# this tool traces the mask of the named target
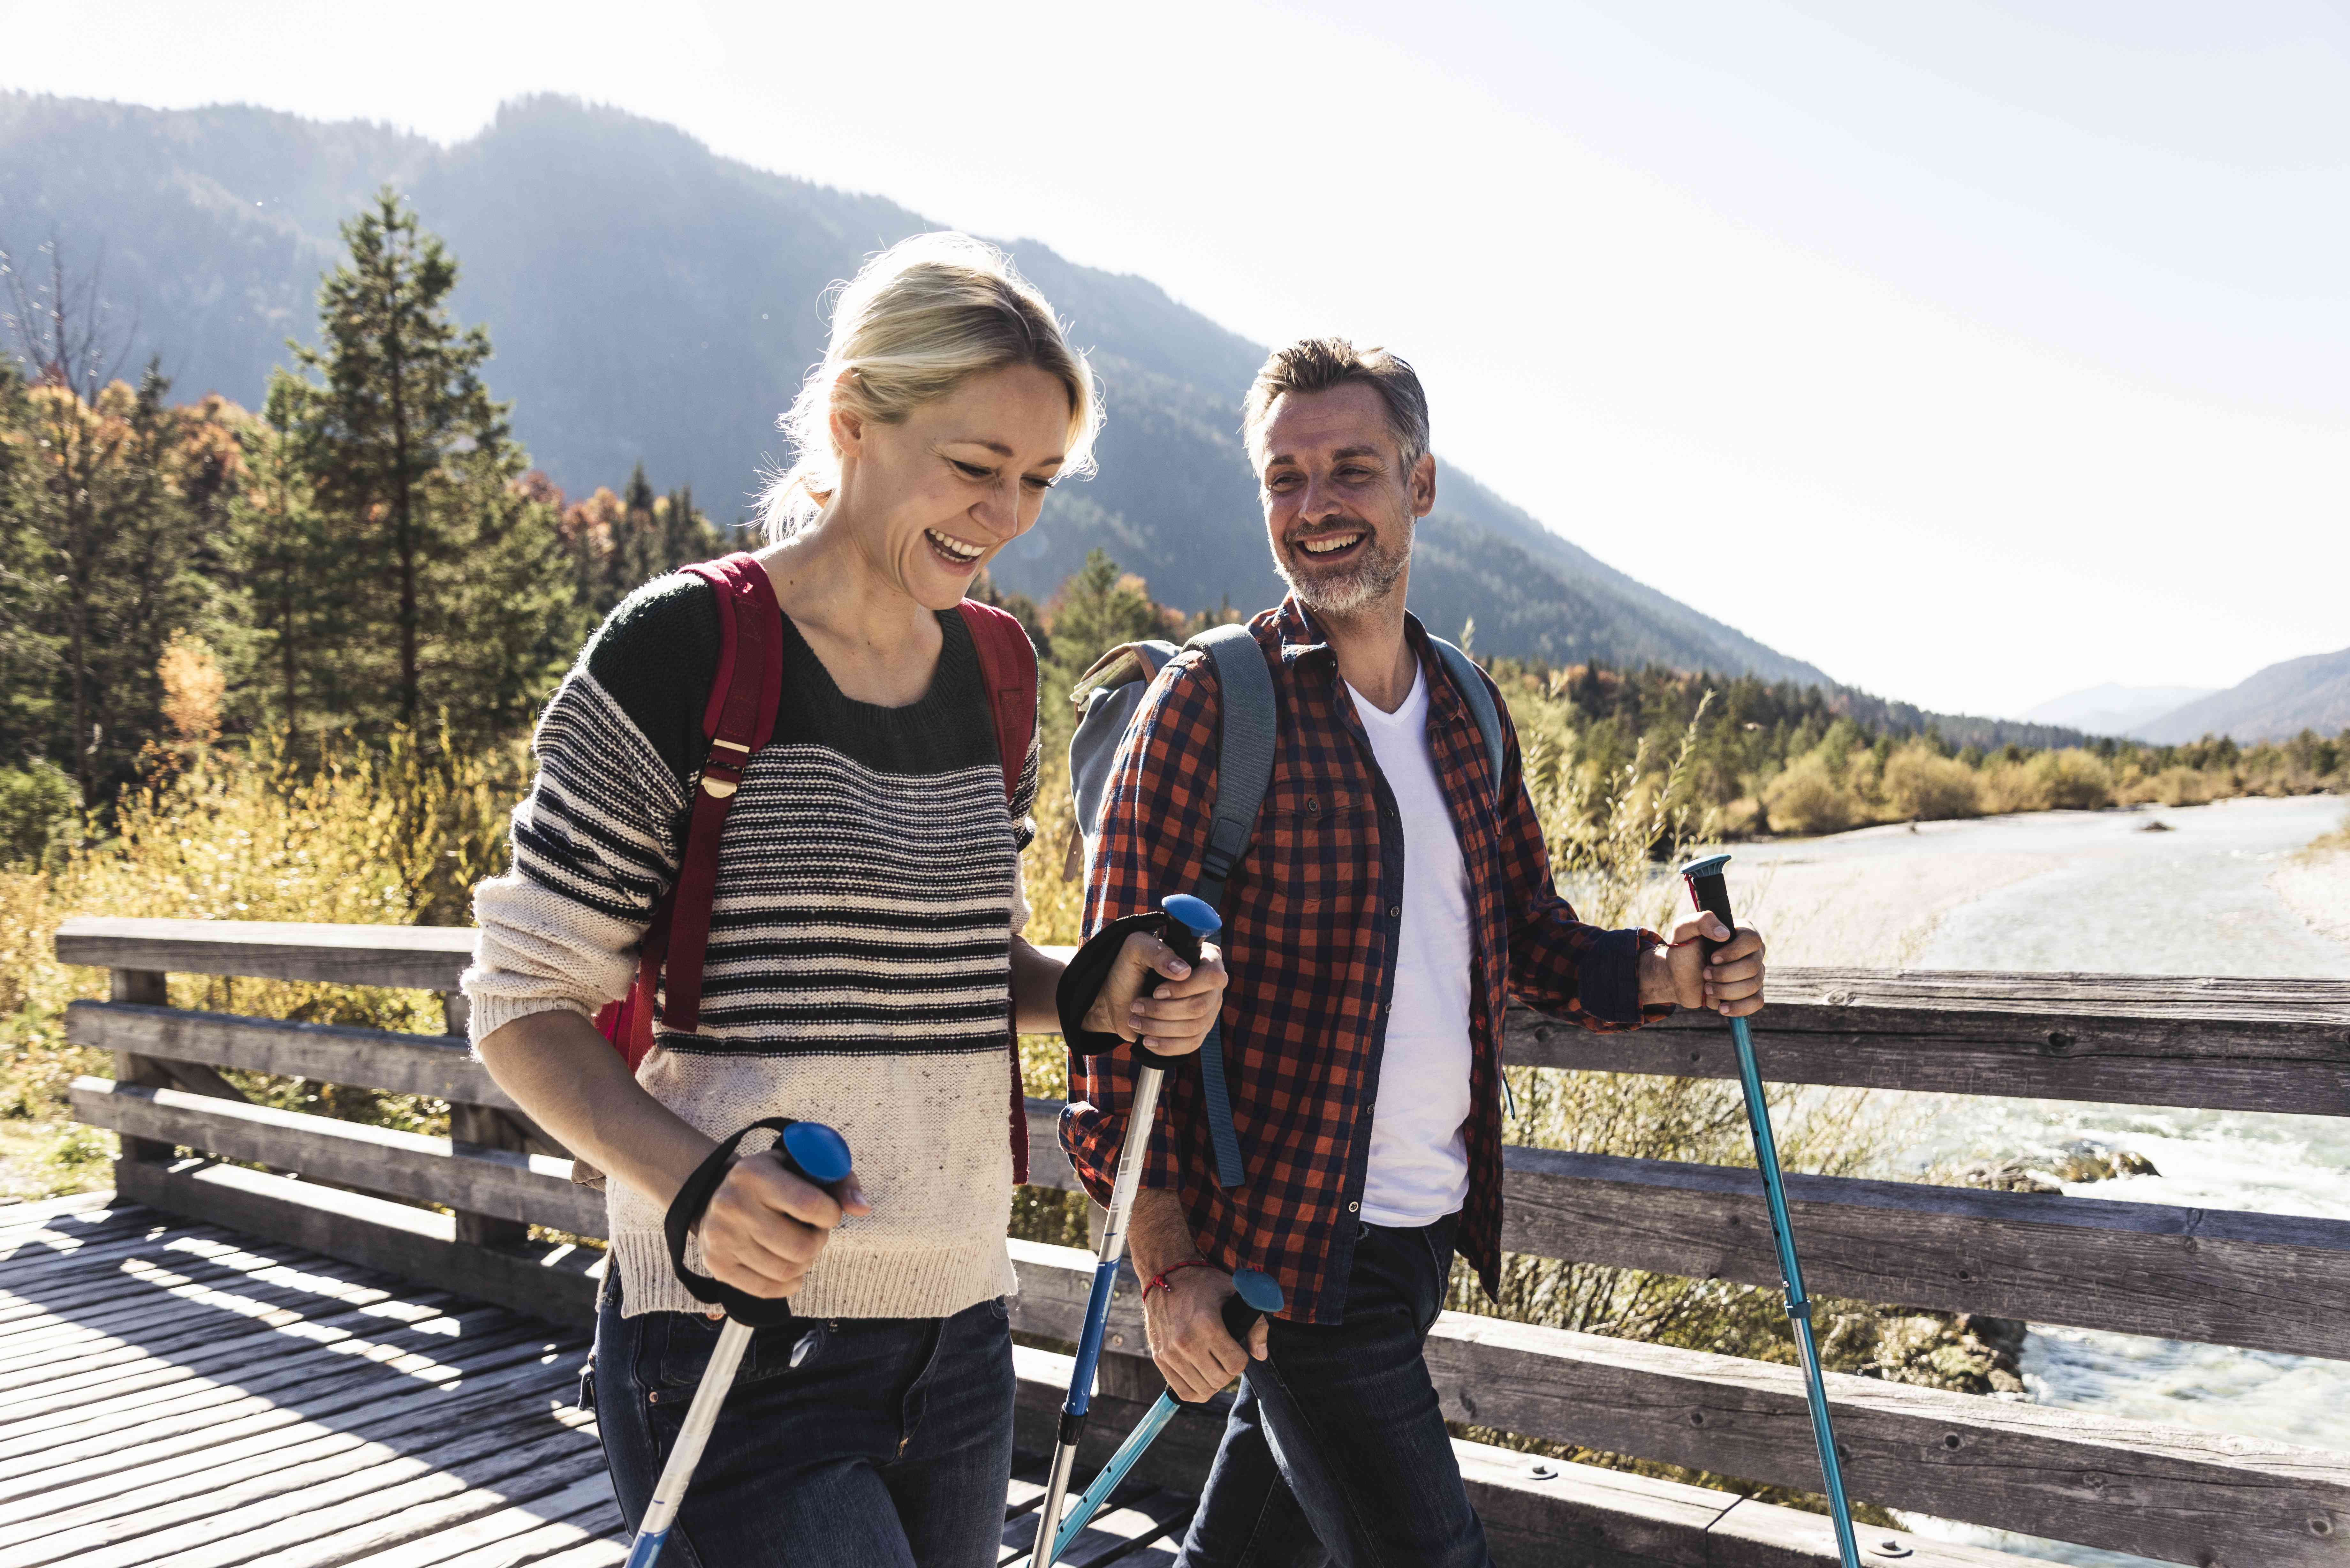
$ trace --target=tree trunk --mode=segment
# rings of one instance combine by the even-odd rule
[[[411,510],[412,496],[409,456],[410,435],[404,400],[404,363],[400,353],[400,305],[396,282],[388,313],[387,350],[394,456],[393,497],[396,549],[400,577],[399,628],[400,652],[400,722],[412,731],[416,724],[419,706],[418,636],[418,598],[416,575],[416,544]]]

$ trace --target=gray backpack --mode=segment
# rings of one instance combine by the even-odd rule
[[[1184,646],[1203,649],[1213,662],[1221,695],[1218,787],[1201,881],[1191,892],[1221,911],[1229,877],[1247,850],[1273,767],[1278,722],[1274,690],[1262,649],[1246,624],[1227,624],[1201,632]],[[1103,655],[1079,680],[1072,694],[1082,715],[1068,749],[1071,786],[1088,881],[1097,843],[1101,813],[1115,758],[1152,680],[1180,650],[1170,642],[1156,639],[1122,645]],[[1230,1189],[1243,1184],[1243,1166],[1231,1116],[1219,1029],[1211,1029],[1198,1055],[1219,1184]],[[1485,747],[1498,800],[1504,759],[1504,735],[1492,692],[1466,652],[1432,634],[1429,639],[1451,682],[1469,706]]]

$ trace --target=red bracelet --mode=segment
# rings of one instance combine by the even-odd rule
[[[1151,1289],[1170,1290],[1170,1276],[1187,1268],[1209,1266],[1205,1260],[1194,1258],[1176,1263],[1145,1282],[1140,1293],[1142,1298],[1146,1300]]]

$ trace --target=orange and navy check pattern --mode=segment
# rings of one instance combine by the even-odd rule
[[[1178,1190],[1198,1246],[1221,1269],[1247,1265],[1273,1274],[1288,1296],[1284,1316],[1304,1324],[1342,1318],[1401,926],[1404,846],[1397,812],[1326,640],[1294,597],[1251,623],[1273,671],[1279,718],[1274,765],[1251,846],[1226,887],[1222,942],[1230,981],[1221,1020],[1234,1122],[1247,1169],[1242,1188],[1217,1187],[1195,1066],[1169,1072],[1144,1182]],[[1471,1184],[1457,1240],[1490,1293],[1496,1288],[1501,1226],[1500,1025],[1508,994],[1597,1032],[1636,1028],[1648,1020],[1638,1002],[1636,958],[1654,935],[1583,924],[1553,888],[1542,832],[1523,784],[1516,737],[1509,723],[1499,812],[1487,753],[1469,708],[1449,681],[1415,619],[1407,629],[1429,687],[1431,752],[1466,862],[1472,927]],[[1149,692],[1116,762],[1087,891],[1087,933],[1197,886],[1217,778],[1220,701],[1212,664],[1202,652],[1186,652],[1165,667]],[[1076,1173],[1097,1201],[1107,1201],[1125,1130],[1133,1052],[1071,1059],[1073,1098],[1059,1130]]]

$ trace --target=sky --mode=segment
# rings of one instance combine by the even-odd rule
[[[557,89],[670,121],[755,166],[887,196],[949,225],[1045,243],[1076,262],[1149,276],[1186,305],[1262,343],[1335,330],[1405,353],[1427,381],[1438,451],[1606,561],[1843,680],[1939,710],[2005,714],[2095,683],[2226,687],[2270,662],[2350,645],[2350,10],[2341,0],[2050,0],[2038,5],[1972,0],[1553,0],[1529,5],[1188,1],[1182,4],[540,4],[348,5],[0,0],[0,86],[175,107],[231,100],[397,124],[450,142],[477,132],[504,98]]]

